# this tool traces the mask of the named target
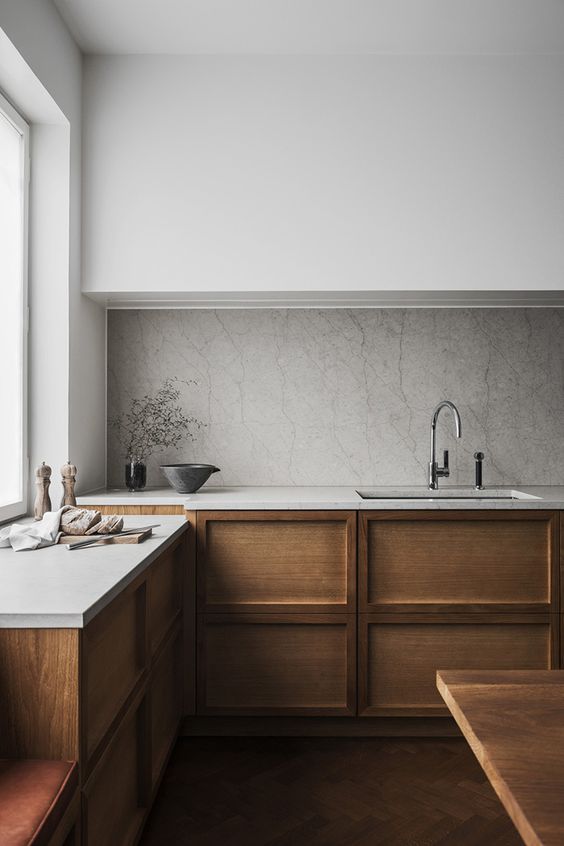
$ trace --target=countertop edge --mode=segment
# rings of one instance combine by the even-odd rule
[[[4,613],[0,615],[0,630],[7,629],[81,629],[86,625],[84,621],[84,615],[76,614],[27,614],[23,613],[17,614],[10,614]]]
[[[516,485],[503,487],[508,490],[519,490],[525,493],[543,491],[539,498],[504,500],[471,501],[443,500],[437,501],[394,499],[363,500],[353,486],[325,487],[272,487],[205,488],[194,494],[176,494],[164,488],[149,489],[138,493],[107,489],[93,492],[78,497],[78,504],[84,506],[167,506],[182,507],[186,511],[323,511],[402,511],[429,510],[433,511],[510,510],[564,510],[564,486],[527,486]]]
[[[175,530],[155,549],[150,552],[136,567],[131,570],[118,582],[91,606],[85,610],[82,616],[82,627],[84,627],[108,605],[158,558],[167,549],[183,534],[188,530],[189,524],[186,523]]]

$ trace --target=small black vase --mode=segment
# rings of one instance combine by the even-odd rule
[[[132,492],[143,490],[145,488],[147,472],[145,463],[141,461],[131,461],[126,463],[125,468],[125,477],[126,487]]]

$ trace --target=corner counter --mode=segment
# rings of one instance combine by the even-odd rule
[[[182,516],[161,516],[154,521],[144,517],[127,517],[127,529],[155,522],[160,524],[149,538],[139,544],[109,544],[71,552],[62,544],[36,550],[15,552],[9,548],[0,548],[0,628],[83,628],[187,530],[188,525]]]
[[[139,544],[109,544],[70,552],[62,545],[26,552],[0,549],[0,709],[4,726],[0,736],[0,757],[76,760],[78,764],[82,806],[80,843],[84,846],[134,846],[153,802],[184,713],[191,709],[190,658],[185,658],[185,642],[192,628],[186,622],[193,596],[194,569],[189,543],[193,538],[189,523],[183,516],[166,516],[153,520],[137,516],[126,520],[127,527],[159,522],[152,537]]]

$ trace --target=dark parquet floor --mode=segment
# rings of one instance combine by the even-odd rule
[[[176,746],[141,842],[142,846],[332,846],[522,846],[522,842],[463,739],[218,738],[182,738]]]

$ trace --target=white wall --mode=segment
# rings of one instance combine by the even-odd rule
[[[85,60],[84,183],[84,290],[91,292],[211,291],[488,290],[562,289],[564,285],[564,159],[564,56],[406,56],[99,57]]]
[[[81,152],[82,56],[50,0],[3,0],[0,10],[0,87],[31,123],[32,178],[30,188],[30,457],[32,467],[43,459],[53,464],[57,480],[59,467],[70,456],[80,469],[79,487],[87,489],[104,483],[105,421],[105,312],[81,293]],[[57,481],[53,488],[53,502],[61,495]]]

